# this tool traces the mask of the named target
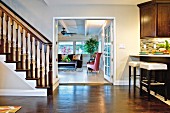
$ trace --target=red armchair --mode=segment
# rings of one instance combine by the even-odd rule
[[[96,53],[96,56],[94,61],[92,62],[87,62],[87,73],[88,71],[88,70],[95,71],[99,71],[100,58],[102,53]]]

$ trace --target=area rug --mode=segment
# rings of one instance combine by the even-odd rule
[[[16,113],[20,108],[21,110],[21,106],[0,106],[0,113]]]

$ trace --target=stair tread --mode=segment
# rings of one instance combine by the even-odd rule
[[[3,61],[6,63],[17,63],[22,61]]]
[[[6,63],[17,63],[22,61],[3,61]]]
[[[0,55],[5,55],[10,54],[12,53],[0,53]]]
[[[29,71],[31,69],[17,69],[14,71]]]
[[[37,86],[34,88],[39,88],[46,89],[51,87],[49,86]]]
[[[24,78],[27,80],[38,80],[40,78]]]

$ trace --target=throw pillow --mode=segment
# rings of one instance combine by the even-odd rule
[[[61,61],[65,61],[65,60],[67,56],[68,55],[61,55]]]
[[[70,62],[72,60],[67,56],[69,55],[62,55],[62,61],[65,62]]]
[[[80,60],[81,55],[73,55],[73,59],[71,60]]]
[[[68,57],[64,60],[67,62],[71,62],[71,59],[67,56]]]

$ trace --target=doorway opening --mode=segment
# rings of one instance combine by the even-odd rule
[[[53,42],[57,42],[56,43],[54,47],[55,53],[54,58],[57,59],[54,65],[55,70],[54,70],[56,75],[57,75],[60,80],[59,84],[113,84],[115,76],[114,76],[116,72],[115,66],[116,62],[115,55],[116,51],[115,50],[115,19],[110,17],[108,18],[86,18],[80,17],[82,18],[76,17],[78,18],[66,17],[60,17],[58,18],[54,18],[54,22],[53,24],[54,28],[53,33],[54,33]],[[98,43],[98,47],[95,53],[102,53],[99,59],[99,64],[94,66],[99,66],[99,69],[95,70],[90,67],[90,71],[87,67],[88,64],[95,64],[97,58],[98,58],[96,54],[89,54],[85,45],[89,39],[91,39],[96,40]]]

